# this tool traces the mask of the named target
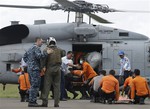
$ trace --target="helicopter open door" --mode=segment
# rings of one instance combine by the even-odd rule
[[[72,48],[74,55],[74,62],[75,64],[79,63],[79,61],[82,56],[86,56],[88,62],[89,61],[94,61],[94,64],[91,63],[93,62],[89,62],[92,67],[93,67],[96,72],[97,72],[102,68],[101,59],[102,44],[74,44],[73,43]],[[89,60],[88,59],[89,55],[91,59]]]

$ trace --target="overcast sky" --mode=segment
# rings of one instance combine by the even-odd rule
[[[0,7],[0,28],[10,25],[10,21],[20,21],[21,24],[33,24],[34,22],[34,20],[38,20],[45,19],[47,23],[65,23],[67,20],[67,12],[59,11],[54,11],[43,9],[20,9],[8,8]],[[100,12],[99,13],[95,13],[98,15],[114,23],[115,24],[100,24],[93,20],[92,21],[93,24],[110,26],[123,29],[128,30],[146,35],[149,37],[150,37],[150,13],[128,13],[130,12],[122,13],[108,13],[104,14]],[[150,11],[150,0],[87,0],[85,1],[97,4],[106,4],[111,8],[125,10],[129,10],[146,11]],[[55,1],[53,0],[0,0],[0,4],[28,5],[50,5],[51,3],[55,3]],[[74,13],[71,13],[70,23],[74,21]],[[88,23],[88,18],[85,14],[84,19],[84,21]],[[72,1],[74,0],[69,0]]]

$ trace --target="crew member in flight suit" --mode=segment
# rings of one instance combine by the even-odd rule
[[[48,41],[47,39],[48,46],[46,47],[52,50],[52,53],[48,55],[48,56],[45,61],[45,65],[46,69],[44,80],[44,88],[43,88],[41,97],[42,99],[42,105],[40,106],[44,107],[48,107],[48,97],[51,85],[53,85],[54,91],[54,107],[59,107],[60,95],[60,88],[61,72],[61,65],[62,61],[61,59],[64,55],[64,54],[63,50],[57,47],[56,45],[56,41],[54,37],[49,37]]]

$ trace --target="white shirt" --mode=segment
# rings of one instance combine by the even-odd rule
[[[73,61],[72,60],[67,58],[67,56],[63,56],[65,57],[62,57],[62,63],[61,68],[62,66],[62,70],[65,74],[65,75],[71,72],[67,69],[72,68],[70,65],[69,67],[68,64],[69,63],[73,64]]]
[[[94,79],[93,90],[97,92],[98,92],[98,88],[100,87],[100,82],[102,79],[103,75],[100,75],[93,78]]]
[[[122,75],[124,73],[123,70],[123,69],[129,71],[131,70],[130,60],[125,56],[124,55],[124,59],[123,57],[120,61],[121,68],[120,69],[120,74],[118,75]]]

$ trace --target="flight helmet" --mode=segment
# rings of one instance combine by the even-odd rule
[[[56,39],[53,37],[49,37],[47,40],[47,45],[56,45]]]

